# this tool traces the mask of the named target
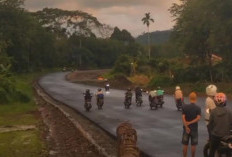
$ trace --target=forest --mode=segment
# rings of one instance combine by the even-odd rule
[[[2,102],[6,102],[12,99],[20,99],[27,100],[23,93],[14,88],[14,74],[20,74],[40,71],[51,68],[61,68],[66,67],[70,69],[99,69],[108,68],[113,70],[108,76],[113,78],[118,75],[122,75],[126,77],[134,75],[144,75],[150,79],[149,86],[155,86],[159,85],[166,86],[173,84],[187,82],[230,82],[232,79],[232,64],[231,60],[232,56],[232,9],[232,4],[231,0],[226,0],[222,1],[216,0],[181,0],[181,4],[173,4],[169,10],[173,17],[176,23],[174,27],[170,32],[170,36],[168,40],[151,44],[151,58],[148,57],[148,50],[149,44],[141,44],[126,30],[120,30],[120,28],[110,28],[110,26],[100,23],[96,18],[89,14],[81,11],[69,11],[53,8],[44,8],[43,10],[35,12],[30,12],[23,8],[23,0],[0,0],[0,50],[0,98]],[[216,56],[221,59],[215,61],[212,56]]]

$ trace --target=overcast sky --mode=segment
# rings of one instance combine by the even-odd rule
[[[172,3],[176,3],[180,0],[25,0],[25,8],[31,11],[35,11],[40,10],[46,7],[51,8],[58,8],[68,10],[80,10],[88,13],[93,15],[93,16],[97,17],[100,22],[110,25],[113,27],[117,26],[121,29],[126,29],[130,32],[135,36],[139,35],[146,31],[146,27],[141,21],[141,20],[146,12],[150,12],[152,17],[156,22],[151,24],[150,29],[151,31],[171,29],[174,24],[172,17],[168,10],[171,7]]]

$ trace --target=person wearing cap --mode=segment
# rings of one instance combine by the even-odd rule
[[[216,108],[216,105],[214,101],[214,96],[216,95],[217,91],[217,87],[214,85],[211,84],[206,87],[206,91],[207,97],[205,103],[205,120],[209,136],[210,139],[210,134],[208,125],[209,121],[210,114],[212,110]]]
[[[197,96],[195,92],[191,92],[193,93],[190,93],[189,98],[190,104],[187,104],[183,106],[182,114],[183,128],[182,142],[183,146],[183,156],[186,157],[187,157],[187,153],[189,141],[190,138],[191,140],[191,149],[192,157],[195,157],[196,146],[198,143],[198,121],[200,120],[201,116],[201,109],[200,107],[196,105],[197,100]]]
[[[223,137],[231,135],[230,134],[230,132],[232,124],[232,114],[230,110],[228,108],[227,110],[226,103],[227,99],[225,94],[223,93],[217,93],[214,97],[215,105],[216,103],[216,108],[212,110],[210,116],[209,121],[209,125],[208,123],[210,134],[211,134],[210,139],[210,152],[209,157],[214,157],[216,151],[220,143],[220,141]]]

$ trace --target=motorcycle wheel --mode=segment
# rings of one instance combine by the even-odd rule
[[[102,109],[103,103],[103,101],[101,100],[97,103],[98,109]]]

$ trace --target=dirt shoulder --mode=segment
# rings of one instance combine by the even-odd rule
[[[66,76],[66,79],[71,82],[85,84],[102,87],[102,88],[105,86],[106,82],[106,80],[98,80],[98,77],[103,75],[111,71],[108,69],[104,69],[102,70],[93,70],[77,71],[70,73]],[[111,88],[119,89],[123,89],[124,90],[130,87],[130,88],[134,88],[136,85],[130,82],[127,78],[123,77],[120,77],[113,80],[109,80],[109,81]]]
[[[116,150],[116,141],[110,136],[93,123],[84,117],[76,111],[68,107],[60,102],[56,101],[44,93],[40,90],[39,90],[42,94],[36,96],[36,100],[39,105],[39,110],[43,119],[45,125],[44,130],[44,138],[47,142],[49,150],[49,156],[53,157],[97,157],[112,156],[112,157],[116,156],[117,151]]]

